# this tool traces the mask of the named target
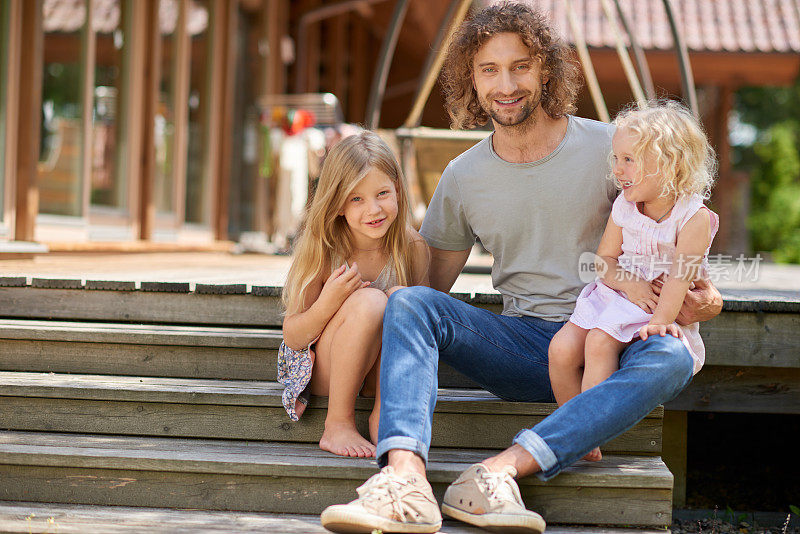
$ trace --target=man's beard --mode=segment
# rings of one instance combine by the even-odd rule
[[[535,125],[536,121],[536,116],[534,112],[541,102],[543,96],[541,90],[538,95],[534,95],[535,99],[533,102],[526,100],[530,95],[525,95],[521,98],[526,99],[513,116],[505,115],[500,111],[493,108],[492,103],[497,99],[480,99],[480,103],[482,107],[493,120],[497,124],[506,127],[524,131]]]

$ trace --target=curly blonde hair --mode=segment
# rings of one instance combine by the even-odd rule
[[[650,174],[658,178],[661,189],[661,196],[669,197],[677,199],[682,196],[696,194],[708,199],[715,180],[717,166],[716,155],[699,121],[686,107],[675,101],[662,100],[648,102],[646,107],[632,106],[620,112],[613,122],[618,131],[625,130],[633,136],[634,160],[643,174],[643,162],[649,159],[655,163],[655,170]],[[618,188],[622,186],[611,171],[611,176]]]
[[[540,60],[542,67],[542,78],[550,77],[544,86],[541,104],[544,111],[552,118],[558,118],[575,111],[575,101],[582,84],[579,68],[571,58],[570,49],[557,38],[544,15],[521,3],[506,2],[485,8],[461,25],[450,44],[440,79],[445,99],[445,106],[451,119],[451,128],[456,129],[465,128],[469,129],[484,125],[488,122],[489,116],[481,106],[472,79],[474,57],[481,47],[495,35],[503,33],[514,33],[519,35],[525,45],[530,49],[531,57]]]

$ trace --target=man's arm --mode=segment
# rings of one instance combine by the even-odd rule
[[[431,256],[430,263],[430,287],[446,293],[450,290],[464,266],[469,256],[471,249],[467,249],[462,251],[451,251],[430,247]]]
[[[690,289],[687,293],[680,311],[677,317],[676,322],[681,325],[687,325],[697,322],[707,321],[715,317],[721,312],[723,301],[720,293],[708,279],[699,279],[694,281],[694,287]],[[664,281],[661,277],[652,282],[653,291],[657,294],[660,294]]]

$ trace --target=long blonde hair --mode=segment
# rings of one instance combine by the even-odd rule
[[[411,278],[411,251],[410,216],[407,188],[402,172],[390,148],[374,132],[364,131],[358,134],[344,138],[331,148],[324,161],[318,185],[304,222],[294,250],[293,259],[282,294],[282,298],[287,314],[302,311],[309,286],[317,278],[330,276],[322,270],[338,268],[337,263],[349,258],[353,252],[349,227],[344,217],[339,214],[348,196],[372,168],[385,174],[392,180],[397,194],[398,210],[397,217],[384,236],[382,246],[394,268],[399,285],[408,285]]]
[[[647,156],[654,158],[656,165],[655,174],[661,187],[661,196],[676,198],[686,195],[697,194],[708,200],[714,183],[717,163],[714,150],[710,144],[701,124],[687,108],[673,100],[649,101],[647,108],[632,107],[622,111],[614,120],[617,130],[626,129],[633,137],[634,159],[641,170]],[[620,189],[621,187],[612,170],[611,175]]]

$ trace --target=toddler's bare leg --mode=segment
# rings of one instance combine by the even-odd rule
[[[552,339],[548,350],[549,371],[551,386],[558,405],[562,405],[581,392],[581,383],[583,375],[585,342],[588,330],[581,328],[568,321]]]
[[[581,391],[585,391],[605,380],[619,369],[619,356],[626,343],[620,342],[604,331],[596,328],[587,333],[585,347],[585,367],[582,380]],[[599,461],[602,457],[599,447],[594,449],[583,458],[590,461]]]
[[[320,440],[320,447],[337,455],[363,457],[374,456],[375,446],[359,434],[355,425],[355,400],[364,383],[365,377],[375,364],[380,354],[382,321],[387,298],[383,292],[372,288],[364,288],[356,291],[349,297],[327,325],[317,344],[315,367],[312,377],[312,393],[316,395],[328,395],[328,408],[323,435]]]

